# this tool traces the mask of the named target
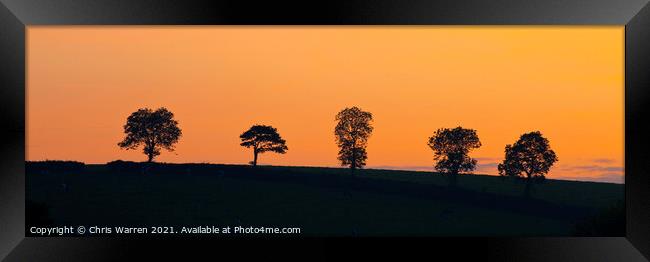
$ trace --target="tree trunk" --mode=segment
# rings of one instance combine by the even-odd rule
[[[253,163],[253,167],[256,167],[257,164],[258,152],[257,150],[254,150],[254,156]]]
[[[150,139],[145,143],[144,152],[146,154],[148,158],[147,162],[149,163],[153,162],[153,158],[155,157],[155,142],[151,139]]]
[[[147,154],[148,156],[148,161],[146,162],[150,163],[153,162],[153,157],[154,159],[153,152],[151,152]]]

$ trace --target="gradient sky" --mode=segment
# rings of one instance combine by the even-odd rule
[[[124,136],[122,127],[128,115],[139,108],[168,107],[175,115],[184,134],[174,152],[163,151],[158,161],[173,162],[248,163],[253,152],[240,146],[239,135],[253,124],[273,125],[287,141],[289,152],[283,155],[269,153],[259,156],[261,164],[313,166],[338,166],[333,132],[335,114],[347,106],[358,106],[373,113],[375,130],[368,144],[368,167],[419,170],[433,170],[433,153],[426,145],[428,137],[438,128],[460,126],[476,129],[483,146],[470,154],[479,160],[478,173],[496,174],[496,165],[503,157],[504,145],[515,142],[522,133],[539,130],[549,139],[560,160],[549,174],[548,178],[623,182],[624,126],[624,26],[521,27],[515,26],[361,26],[357,27],[195,26],[28,26],[27,31],[27,160],[57,159],[101,163],[118,159],[138,161],[146,160],[140,149],[132,151],[120,150],[117,144]]]

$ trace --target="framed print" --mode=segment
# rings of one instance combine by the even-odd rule
[[[308,2],[182,1],[0,1],[1,114],[3,143],[0,177],[2,225],[0,255],[8,261],[57,261],[122,260],[137,256],[187,259],[186,253],[239,252],[263,256],[297,250],[337,257],[332,250],[347,250],[382,256],[382,251],[408,249],[469,259],[504,261],[646,261],[650,255],[650,208],[647,150],[648,55],[650,11],[646,1],[481,1],[324,1]]]

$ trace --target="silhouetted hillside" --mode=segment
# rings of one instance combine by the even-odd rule
[[[536,187],[532,194],[534,199],[522,198],[523,183],[492,176],[460,175],[457,189],[450,189],[445,177],[436,173],[386,170],[356,170],[354,179],[350,175],[350,169],[339,168],[291,167],[197,164],[169,164],[114,161],[103,165],[85,165],[51,162],[47,164],[27,162],[28,200],[47,205],[49,217],[57,224],[134,225],[242,225],[261,226],[282,225],[303,227],[305,235],[349,235],[355,233],[361,235],[467,235],[563,236],[576,233],[575,226],[588,220],[623,198],[623,185],[602,183],[550,180]]]

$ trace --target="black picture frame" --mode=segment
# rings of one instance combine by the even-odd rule
[[[500,261],[647,261],[650,255],[650,163],[647,151],[650,144],[650,127],[646,124],[650,116],[650,42],[650,6],[646,0],[591,1],[571,0],[527,0],[519,1],[497,0],[431,0],[391,1],[387,0],[309,1],[250,1],[94,0],[0,0],[0,129],[2,149],[0,163],[0,257],[10,261],[102,261],[127,260],[137,255],[187,258],[186,255],[208,254],[216,258],[228,252],[242,255],[279,256],[295,255],[297,251],[313,251],[305,259],[312,259],[346,250],[361,252],[365,255],[377,255],[401,246],[400,256],[418,253],[429,254],[426,258],[453,256],[454,260],[466,258]],[[25,238],[25,105],[26,26],[36,25],[177,25],[455,25],[625,25],[625,165],[626,237],[602,238],[428,238],[394,239],[357,238],[281,240],[263,241],[137,240],[113,238]]]

